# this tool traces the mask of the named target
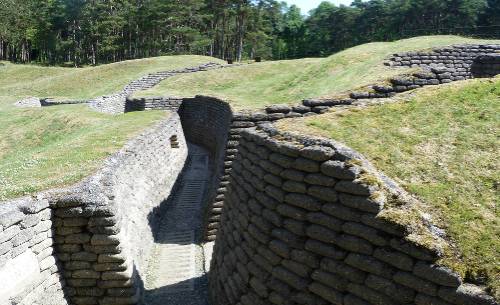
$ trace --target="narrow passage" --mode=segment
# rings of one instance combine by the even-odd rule
[[[145,282],[145,294],[143,300],[143,305],[208,305],[206,275],[204,267],[204,257],[202,243],[202,231],[203,215],[202,206],[209,173],[209,154],[199,146],[189,144],[189,153],[188,160],[177,191],[165,209],[155,246],[150,259],[148,272]]]

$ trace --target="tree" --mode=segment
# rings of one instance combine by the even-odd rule
[[[433,34],[477,34],[495,38],[500,37],[500,0],[354,0],[350,6],[336,6],[329,2],[323,2],[306,17],[302,15],[298,7],[274,0],[47,0],[0,0],[0,60],[10,60],[14,62],[38,62],[44,64],[70,64],[76,66],[103,63],[168,54],[200,54],[240,60],[257,56],[272,59],[297,58],[307,56],[324,56],[363,42],[396,40],[403,37]]]
[[[286,48],[285,54],[286,58],[297,58],[302,56],[305,45],[304,45],[306,33],[305,23],[303,17],[300,10],[296,5],[293,5],[286,10],[283,17],[283,29],[281,34],[281,38],[285,44]]]

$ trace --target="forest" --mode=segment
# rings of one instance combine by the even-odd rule
[[[296,6],[273,0],[0,0],[0,60],[25,63],[30,62],[48,65],[86,66],[161,55],[192,54],[206,55],[239,61],[259,57],[265,59],[285,59],[328,55],[334,52],[363,43],[374,41],[389,41],[408,37],[435,34],[455,34],[488,38],[500,38],[500,0],[372,0],[368,1],[354,0],[350,6],[337,6],[329,2],[324,2],[311,12],[303,12]]]

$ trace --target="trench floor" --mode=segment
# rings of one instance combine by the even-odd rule
[[[207,295],[207,285],[205,252],[202,242],[203,203],[209,175],[209,154],[200,146],[188,144],[189,151],[188,160],[175,194],[165,208],[157,234],[156,243],[149,261],[149,267],[145,282],[145,293],[142,301],[142,305],[209,305]]]

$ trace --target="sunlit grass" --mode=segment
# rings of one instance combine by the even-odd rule
[[[32,65],[17,65],[4,62],[5,66],[0,66],[0,111],[5,106],[19,99],[31,96],[44,97],[51,97],[61,99],[88,99],[102,95],[111,94],[122,89],[126,84],[143,76],[148,73],[191,67],[210,62],[223,62],[215,58],[204,56],[196,56],[187,55],[183,56],[167,56],[136,60],[132,60],[94,67],[78,68],[44,67]]]
[[[122,147],[126,141],[160,119],[165,117],[165,112],[147,112],[133,113],[117,116],[111,116],[94,112],[82,105],[62,106],[39,109],[8,110],[0,111],[0,201],[11,198],[34,193],[46,189],[70,184],[78,181],[94,172],[101,164],[105,158]]]
[[[198,94],[216,96],[230,101],[235,108],[256,108],[271,104],[282,103],[288,103],[295,104],[306,98],[329,97],[351,90],[355,88],[372,84],[376,81],[402,73],[403,69],[390,68],[383,65],[383,61],[394,53],[462,43],[476,43],[480,41],[456,36],[426,36],[393,42],[373,43],[366,44],[343,51],[326,58],[314,58],[257,63],[228,69],[215,70],[196,74],[182,75],[167,79],[158,86],[146,91],[136,93],[136,96],[160,96],[165,95],[192,96]]]
[[[122,147],[126,141],[164,116],[165,112],[150,112],[136,113],[114,116],[96,113],[83,105],[50,107],[39,109],[21,109],[11,106],[15,101],[29,96],[48,97],[59,99],[87,99],[119,91],[129,82],[151,72],[170,70],[199,65],[208,62],[222,62],[214,58],[202,56],[166,56],[147,59],[134,60],[95,67],[77,68],[44,67],[32,65],[18,65],[4,62],[0,69],[0,200],[37,192],[46,189],[70,184],[78,181],[96,170],[105,158]]]

